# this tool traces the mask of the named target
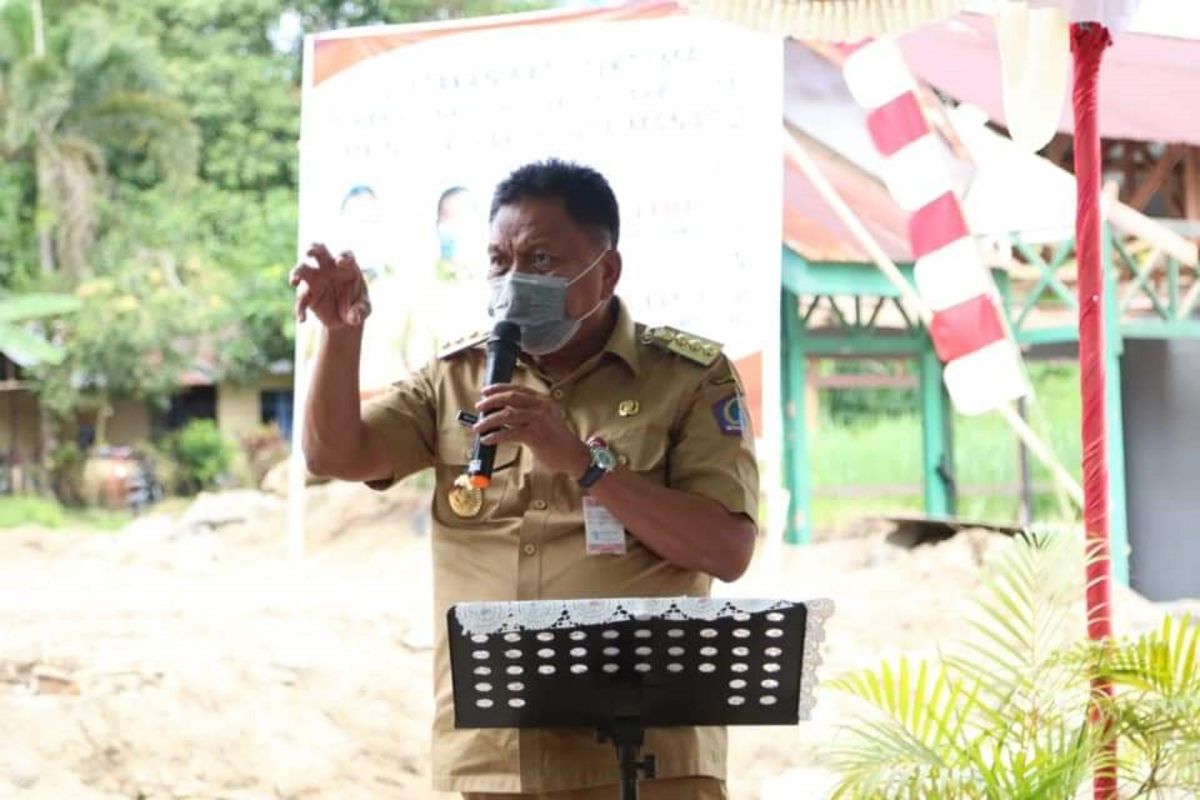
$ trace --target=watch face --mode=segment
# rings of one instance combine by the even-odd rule
[[[605,447],[597,447],[592,450],[593,460],[596,465],[606,470],[612,470],[616,465],[616,458],[612,451]]]

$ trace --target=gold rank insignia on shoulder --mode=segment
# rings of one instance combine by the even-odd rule
[[[486,341],[489,335],[489,331],[478,331],[448,342],[441,345],[437,355],[437,359],[444,359],[462,352]]]
[[[708,366],[715,362],[721,353],[721,345],[717,342],[674,329],[667,325],[648,329],[642,334],[642,341],[647,344],[655,345],[703,366]]]

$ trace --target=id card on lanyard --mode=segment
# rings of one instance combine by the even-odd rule
[[[625,529],[622,523],[607,509],[592,497],[583,497],[583,513],[585,528],[586,555],[621,555],[626,554]]]

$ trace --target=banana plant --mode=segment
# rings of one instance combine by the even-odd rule
[[[81,298],[71,294],[41,293],[24,294],[0,294],[0,351],[13,361],[24,366],[36,364],[60,364],[66,356],[65,350],[28,324],[34,322],[73,313],[82,308]]]

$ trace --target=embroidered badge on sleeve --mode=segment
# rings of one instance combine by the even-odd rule
[[[719,430],[725,435],[741,435],[744,431],[744,419],[740,396],[736,393],[732,393],[713,405],[713,411]]]

